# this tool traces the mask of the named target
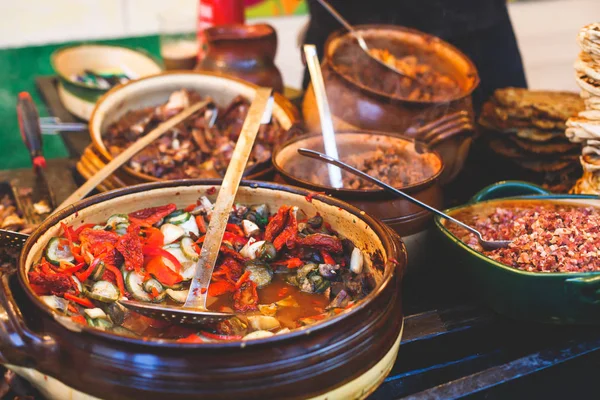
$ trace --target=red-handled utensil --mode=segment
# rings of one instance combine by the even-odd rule
[[[56,206],[53,193],[49,185],[45,175],[46,160],[43,155],[42,146],[42,134],[39,115],[36,107],[29,93],[25,92],[21,92],[18,96],[17,109],[17,114],[21,136],[30,154],[36,175],[36,183],[32,195],[32,202],[39,205],[44,201],[48,203],[49,208],[48,213]],[[34,210],[34,215],[45,214],[39,210]],[[25,208],[30,208],[34,206],[30,204],[29,206],[25,206]]]

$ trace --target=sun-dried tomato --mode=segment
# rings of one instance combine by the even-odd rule
[[[222,295],[226,293],[233,292],[235,291],[235,287],[232,283],[225,281],[216,281],[211,283],[208,289],[208,297],[217,297]]]
[[[331,253],[341,253],[343,250],[342,243],[340,239],[336,237],[319,233],[308,235],[306,237],[297,239],[298,243],[304,246],[315,248],[327,251]]]
[[[177,208],[175,204],[171,203],[163,206],[148,208],[136,211],[129,214],[130,220],[139,224],[144,224],[153,225],[160,221],[163,218],[175,211]]]
[[[137,232],[135,230],[127,233],[125,235],[121,236],[116,246],[116,248],[123,257],[126,269],[130,271],[134,270],[139,272],[143,266],[144,258],[142,250],[143,246],[140,238]]]
[[[244,312],[257,310],[258,301],[259,301],[258,297],[257,288],[256,284],[252,281],[245,281],[238,290],[236,290],[233,296],[234,302],[234,309],[239,312]]]
[[[226,257],[230,257],[242,263],[248,260],[240,254],[234,250],[225,245],[221,245],[220,249],[220,253],[221,255]]]
[[[273,244],[275,248],[279,251],[285,244],[289,248],[294,248],[297,240],[298,226],[297,221],[293,213],[293,209],[288,209],[287,225],[281,233],[274,239]]]
[[[268,223],[265,229],[265,240],[271,242],[283,231],[286,225],[288,220],[290,207],[286,206],[282,206],[278,211],[271,219]]]
[[[35,289],[41,290],[45,293],[60,296],[69,291],[76,291],[76,287],[75,283],[71,277],[67,275],[58,273],[52,274],[43,274],[38,271],[30,271],[28,274],[29,282],[37,288]]]
[[[102,230],[96,230],[89,228],[85,228],[79,235],[79,239],[82,244],[87,244],[91,251],[95,253],[94,247],[101,245],[108,244],[113,246],[119,241],[119,236],[115,232]]]
[[[226,257],[221,264],[217,267],[213,273],[213,277],[222,277],[231,283],[235,283],[239,279],[243,272],[243,265],[232,257]]]
[[[103,261],[105,265],[112,265],[118,267],[120,267],[124,262],[124,258],[118,250],[113,247],[113,248],[106,252],[100,255],[99,258]]]

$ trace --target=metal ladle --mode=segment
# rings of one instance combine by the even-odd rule
[[[417,78],[409,75],[393,66],[386,63],[380,59],[371,54],[368,46],[366,42],[360,33],[351,25],[325,0],[316,0],[335,18],[354,36],[362,50],[371,58],[376,61],[380,64],[400,75],[411,80],[415,82],[420,82]]]
[[[479,231],[448,215],[424,203],[401,191],[363,172],[339,160],[316,151],[303,148],[299,148],[298,153],[304,156],[316,159],[336,166],[362,178],[396,195],[403,197],[415,204],[422,207],[439,216],[451,221],[476,235],[479,243],[484,250],[488,251],[507,247],[513,240],[485,240]]]

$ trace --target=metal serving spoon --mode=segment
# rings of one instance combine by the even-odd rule
[[[370,182],[375,184],[394,194],[405,198],[413,203],[422,207],[437,215],[455,223],[477,236],[479,243],[484,250],[493,250],[506,247],[513,241],[509,240],[485,240],[479,231],[448,215],[424,203],[401,191],[363,172],[337,159],[328,156],[322,153],[304,148],[299,148],[298,153],[304,156],[316,159],[339,167]]]
[[[194,277],[191,282],[186,301],[182,306],[161,306],[153,304],[129,300],[119,300],[120,304],[143,315],[176,323],[196,324],[214,322],[233,317],[235,314],[210,311],[205,307],[210,283],[231,209],[250,154],[261,124],[268,123],[271,118],[271,113],[273,104],[272,89],[259,88],[250,107],[221,186],[211,217],[200,254],[199,260],[196,264]]]
[[[380,64],[400,75],[409,79],[416,82],[420,82],[417,78],[409,75],[393,66],[388,64],[376,57],[371,54],[368,46],[362,35],[349,24],[326,0],[317,0],[320,4],[348,30],[356,39],[358,43],[361,48],[368,56],[376,61]]]

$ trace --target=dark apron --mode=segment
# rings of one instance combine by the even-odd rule
[[[495,89],[508,86],[527,87],[520,54],[504,0],[328,0],[352,25],[367,24],[391,24],[411,27],[439,37],[453,44],[471,58],[479,71],[481,83],[473,95],[475,109],[477,113],[483,102],[490,97]],[[324,44],[329,34],[343,27],[315,0],[308,0],[311,18],[306,36],[305,43],[315,44],[322,59]],[[305,71],[304,88],[310,79]]]

